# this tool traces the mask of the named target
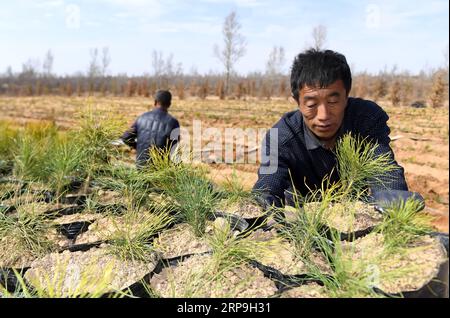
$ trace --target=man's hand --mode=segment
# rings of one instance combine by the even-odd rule
[[[418,201],[420,204],[419,209],[417,212],[424,209],[425,205],[424,199],[419,193],[415,192],[406,191],[400,190],[379,190],[373,192],[371,196],[371,203],[375,204],[375,205],[382,213],[387,208],[388,208],[397,202],[406,201],[411,198]]]

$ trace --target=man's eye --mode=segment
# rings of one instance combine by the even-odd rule
[[[308,108],[313,108],[317,105],[315,104],[310,104],[305,106]]]

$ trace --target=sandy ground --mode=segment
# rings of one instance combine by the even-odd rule
[[[436,218],[434,222],[437,229],[448,233],[449,227],[448,217],[449,213],[449,107],[435,109],[416,109],[408,107],[393,107],[383,102],[379,102],[391,118],[388,123],[391,129],[392,146],[395,152],[396,159],[404,168],[410,190],[421,193],[425,198],[427,211]],[[0,120],[12,121],[16,125],[46,120],[53,121],[62,128],[68,128],[76,125],[76,113],[88,104],[102,111],[116,113],[122,117],[125,127],[133,122],[136,116],[150,109],[152,102],[149,98],[97,97],[86,98],[82,97],[0,97]],[[271,100],[221,101],[216,99],[179,101],[174,99],[171,111],[180,121],[182,127],[186,127],[191,133],[195,120],[200,120],[203,128],[214,127],[223,132],[225,128],[270,128],[284,113],[295,109],[296,105],[286,99]],[[246,188],[251,188],[257,179],[257,163],[238,164],[210,163],[211,177],[217,182],[222,183],[235,171]],[[202,145],[211,144],[212,138],[202,137]],[[211,154],[206,154],[210,161],[215,161]],[[249,150],[253,147],[243,148]]]

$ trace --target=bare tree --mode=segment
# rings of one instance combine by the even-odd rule
[[[230,76],[233,70],[235,64],[240,58],[244,56],[246,49],[246,42],[244,37],[240,34],[241,26],[237,19],[237,15],[235,11],[232,11],[225,19],[222,31],[224,43],[224,46],[221,50],[218,45],[215,45],[214,50],[215,56],[221,61],[225,68],[226,78],[225,87],[225,91],[227,95],[229,91]]]
[[[165,67],[165,63],[163,59],[163,55],[161,51],[159,51],[153,50],[152,55],[152,63],[153,75],[156,79],[158,83],[157,85],[160,86],[161,84],[161,77],[163,73]]]
[[[397,106],[400,104],[401,100],[401,94],[402,88],[399,80],[397,79],[395,79],[391,86],[390,91],[389,97],[391,102],[393,106]]]
[[[404,106],[408,106],[410,104],[414,89],[412,80],[411,79],[410,80],[411,76],[407,74],[405,77],[403,87],[401,91],[401,101]]]
[[[14,77],[14,73],[12,68],[11,65],[9,65],[6,70],[5,73],[5,77],[8,79],[12,79]]]
[[[104,78],[107,74],[109,65],[110,65],[111,59],[109,52],[109,48],[108,47],[104,47],[102,51],[102,62],[101,73]]]
[[[182,100],[185,98],[185,86],[184,79],[180,79],[182,80],[179,80],[176,86],[176,88],[177,94],[179,99]]]
[[[177,63],[177,64],[175,72],[175,76],[178,77],[183,76],[183,66],[181,62]]]
[[[266,70],[265,77],[263,80],[265,83],[263,88],[264,90],[263,94],[267,99],[271,99],[270,98],[275,89],[276,84],[282,82],[281,75],[282,77],[284,62],[285,64],[285,54],[284,50],[281,46],[279,47],[274,46],[272,50],[269,55],[268,59],[266,63]]]
[[[164,65],[163,55],[161,51],[159,51],[153,50],[152,55],[152,63],[153,75],[156,77],[160,76],[163,73]]]
[[[449,66],[449,46],[447,43],[447,45],[444,49],[443,51],[444,61],[444,65],[447,69]]]
[[[313,47],[318,50],[319,50],[323,49],[326,41],[327,33],[327,28],[323,25],[319,25],[315,27],[314,27],[312,31],[312,35],[314,43],[313,42]]]
[[[384,74],[380,73],[375,79],[374,83],[373,84],[373,99],[378,102],[381,98],[385,97],[388,92],[387,81]]]
[[[440,107],[444,106],[444,103],[446,87],[444,80],[444,75],[442,71],[437,71],[433,77],[433,85],[431,89],[431,93],[429,98],[431,103],[432,108]]]
[[[89,78],[93,78],[98,76],[100,72],[100,67],[98,64],[98,49],[96,48],[90,50],[90,54],[91,58],[88,69],[88,74]]]
[[[188,74],[193,77],[195,77],[199,76],[199,73],[196,65],[192,65],[190,69]]]
[[[52,54],[51,50],[48,50],[45,56],[43,64],[43,75],[47,77],[48,77],[52,76],[52,72],[54,59],[54,55]]]
[[[277,47],[275,45],[269,55],[268,60],[266,64],[266,74],[270,76],[281,75],[283,72],[283,68],[286,61],[285,58],[285,52],[283,47]]]
[[[444,63],[443,68],[446,74],[445,73],[445,77],[447,80],[448,82],[449,74],[449,45],[447,44],[443,51]]]
[[[174,75],[173,62],[173,54],[170,54],[167,58],[165,63],[164,66],[164,71],[163,73],[169,77],[172,77]]]
[[[19,75],[19,77],[24,78],[36,78],[39,72],[39,67],[40,63],[39,60],[35,59],[28,59],[27,62],[23,63],[22,66],[22,71]]]

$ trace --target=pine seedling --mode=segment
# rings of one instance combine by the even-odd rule
[[[421,210],[421,202],[412,198],[408,198],[406,201],[402,200],[395,202],[385,209],[382,223],[374,230],[382,234],[383,234],[387,250],[392,251],[398,248],[406,247],[419,236],[432,232],[432,225],[431,223],[433,219],[431,216],[419,211]]]
[[[46,218],[44,214],[34,211],[34,204],[26,204],[23,209],[22,205],[17,206],[17,213],[11,215],[7,215],[0,213],[0,238],[9,237],[17,244],[17,256],[22,252],[28,251],[35,256],[40,256],[53,250],[54,245],[46,236],[51,228],[51,225]]]
[[[332,298],[347,298],[376,297],[382,297],[373,291],[372,273],[367,270],[355,270],[355,268],[370,268],[369,264],[361,261],[356,265],[354,260],[348,255],[352,255],[353,251],[344,250],[340,237],[340,232],[331,229],[330,234],[331,241],[324,237],[320,237],[317,242],[319,248],[325,256],[332,271],[331,275],[323,272],[320,267],[312,262],[306,262],[311,277],[320,281],[326,289],[326,293]]]
[[[76,142],[83,151],[83,167],[86,174],[86,187],[90,181],[109,161],[111,157],[119,155],[119,151],[112,141],[118,139],[125,129],[123,121],[109,114],[103,116],[89,104],[87,107],[78,114],[79,120],[79,128],[77,131],[77,137]]]
[[[129,296],[129,293],[120,291],[112,291],[110,286],[114,276],[113,270],[114,266],[113,262],[108,263],[105,267],[100,270],[97,264],[93,263],[82,270],[78,276],[68,278],[68,260],[59,260],[59,259],[51,274],[39,270],[33,273],[33,275],[27,275],[27,282],[18,272],[14,270],[15,275],[18,281],[18,292],[14,293],[9,293],[5,287],[0,286],[0,290],[7,298],[14,298],[18,297],[23,298],[99,298],[107,294],[112,298],[120,298]],[[77,283],[72,285],[74,278]],[[70,286],[65,286],[68,282]]]
[[[58,199],[63,195],[71,181],[71,177],[75,175],[81,174],[80,171],[82,167],[83,153],[82,149],[74,142],[74,139],[67,136],[62,136],[55,140],[53,149],[50,152],[48,163],[45,168],[50,187],[55,193]]]
[[[150,261],[154,252],[151,240],[162,230],[174,221],[174,217],[170,215],[170,212],[167,208],[156,205],[151,205],[151,213],[147,211],[128,209],[123,216],[120,217],[121,222],[114,223],[114,229],[109,235],[108,240],[110,243],[110,251],[124,260],[129,260]]]
[[[294,246],[297,259],[305,260],[309,259],[310,254],[317,245],[317,240],[326,236],[325,219],[329,208],[331,204],[339,200],[342,196],[339,184],[329,184],[327,177],[323,181],[320,189],[314,190],[310,189],[310,193],[303,197],[299,195],[294,186],[293,200],[294,198],[294,208],[290,210],[293,212],[293,216],[285,220],[281,220],[282,225],[280,229],[282,236],[291,241]]]
[[[337,161],[337,166],[338,172],[342,186],[342,192],[351,198],[357,199],[367,192],[367,187],[374,186],[386,186],[389,181],[389,173],[399,168],[393,164],[393,160],[389,154],[378,154],[378,145],[374,142],[367,140],[367,138],[355,137],[350,133],[343,136],[338,142],[335,150]]]
[[[179,172],[175,177],[172,185],[169,186],[166,192],[176,203],[176,207],[180,220],[191,225],[195,235],[199,238],[205,234],[206,226],[206,222],[208,218],[214,211],[218,199],[218,195],[214,190],[210,182],[206,179],[194,174],[189,170],[185,170]]]

